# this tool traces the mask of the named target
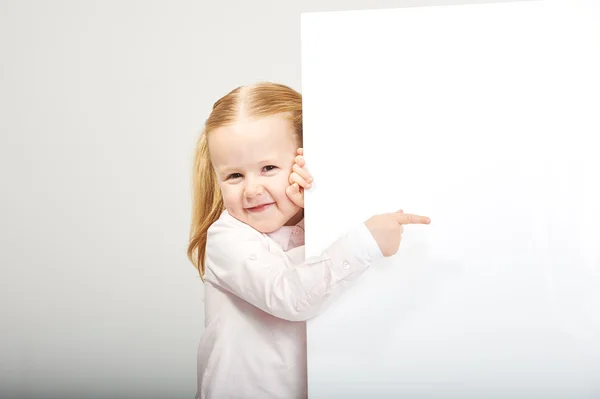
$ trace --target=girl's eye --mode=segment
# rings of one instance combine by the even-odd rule
[[[268,171],[278,168],[276,166],[272,165],[267,165],[269,166],[265,166],[264,168],[267,172]]]
[[[242,177],[243,176],[239,173],[234,173],[230,174],[227,178],[227,180],[234,179]]]

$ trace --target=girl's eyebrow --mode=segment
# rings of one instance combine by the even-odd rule
[[[281,154],[273,153],[269,154],[268,154],[258,163],[263,164],[269,163],[271,164],[281,162]]]
[[[215,172],[219,175],[224,176],[229,174],[232,172],[241,169],[237,166],[232,166],[226,166],[218,168],[215,168]]]
[[[222,174],[224,174],[229,173],[233,171],[236,171],[245,167],[248,167],[248,165],[224,165],[217,169],[220,169],[216,172]],[[279,162],[276,158],[277,157],[268,157],[270,158],[265,158],[257,163],[258,165],[271,164],[275,164]]]
[[[259,164],[269,164],[276,163],[276,160],[272,158],[268,158],[270,159],[266,159],[259,162]]]

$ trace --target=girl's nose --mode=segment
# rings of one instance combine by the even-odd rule
[[[264,189],[261,184],[250,184],[246,187],[245,194],[247,198],[253,198],[263,193]]]

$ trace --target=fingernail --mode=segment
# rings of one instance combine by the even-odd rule
[[[309,177],[308,181],[309,183],[314,181],[314,178],[313,177]]]
[[[311,188],[311,184],[307,184],[307,188]]]

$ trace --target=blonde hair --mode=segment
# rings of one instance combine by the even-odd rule
[[[192,175],[192,216],[189,243],[187,253],[189,259],[198,270],[200,277],[204,281],[207,234],[208,228],[218,219],[225,208],[216,175],[211,162],[208,144],[208,135],[217,128],[233,124],[243,117],[257,118],[284,113],[293,125],[298,146],[302,146],[302,98],[301,94],[287,86],[281,84],[262,82],[251,85],[238,87],[221,98],[214,104],[213,109],[197,142],[194,159]]]

